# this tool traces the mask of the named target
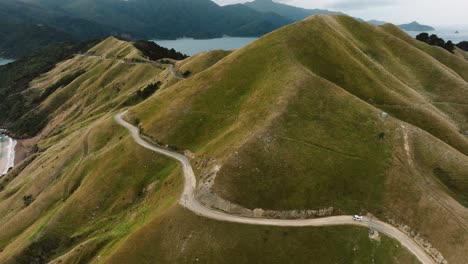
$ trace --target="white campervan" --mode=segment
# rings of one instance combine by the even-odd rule
[[[354,215],[353,218],[353,220],[358,221],[363,221],[364,219],[364,217],[359,215]]]

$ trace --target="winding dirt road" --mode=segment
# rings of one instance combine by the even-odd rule
[[[252,218],[230,215],[224,212],[214,210],[206,207],[197,201],[195,197],[196,184],[196,178],[189,160],[183,155],[156,147],[147,142],[140,137],[139,130],[134,126],[123,120],[123,116],[128,112],[126,111],[115,116],[115,121],[130,131],[131,135],[136,143],[145,148],[174,159],[178,160],[182,164],[185,182],[184,189],[181,197],[179,203],[196,214],[201,216],[220,221],[244,224],[269,226],[292,227],[309,227],[351,225],[356,226],[366,227],[384,234],[398,241],[419,259],[423,264],[435,264],[432,258],[412,239],[392,225],[377,220],[367,219],[361,222],[352,220],[352,216],[337,216],[313,219],[282,220],[278,219]]]

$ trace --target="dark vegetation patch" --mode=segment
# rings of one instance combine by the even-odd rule
[[[177,51],[173,49],[169,49],[162,47],[151,41],[141,40],[136,41],[132,44],[139,50],[149,59],[153,61],[160,60],[158,59],[168,58],[176,60],[181,60],[187,58],[188,56]]]
[[[149,84],[143,88],[134,93],[133,95],[127,98],[123,104],[125,107],[135,105],[143,101],[148,98],[155,93],[159,89],[161,85],[161,81],[157,81],[159,82]]]
[[[34,200],[33,195],[26,195],[24,196],[23,197],[23,202],[25,207],[28,207]]]
[[[49,111],[44,109],[37,109],[37,111],[30,111],[17,120],[14,125],[9,129],[13,131],[15,138],[23,138],[30,137],[39,133],[42,128],[46,126],[49,120]]]
[[[27,247],[16,259],[17,263],[48,263],[58,256],[62,256],[66,252],[70,252],[71,248],[85,241],[86,240],[86,236],[79,235],[71,237],[61,235],[57,235],[47,231],[43,235]],[[101,249],[109,242],[108,238],[99,238],[98,242],[90,248],[86,248],[86,246],[81,245],[72,251],[81,253],[76,263],[90,263],[92,258],[94,258]],[[58,260],[57,263],[67,263],[62,260]]]
[[[184,78],[188,78],[192,73],[191,71],[187,70],[186,71],[182,73],[182,74]]]
[[[137,96],[141,98],[141,99],[145,99],[152,95],[153,94],[160,88],[161,84],[161,82],[157,81],[159,82],[153,83],[148,85],[142,89],[141,89],[136,92]]]
[[[44,235],[35,241],[30,244],[15,260],[16,263],[21,264],[38,264],[47,263],[58,253],[60,248],[64,247],[69,245],[68,241],[58,236],[48,235]]]
[[[449,40],[450,41],[445,42],[445,40],[441,38],[434,34],[430,35],[427,33],[422,33],[418,35],[417,34],[416,39],[420,41],[428,44],[434,46],[438,46],[443,48],[452,53],[454,52],[455,46],[453,42]]]
[[[58,43],[66,41],[72,41],[75,39],[65,32],[45,25],[8,23],[0,18],[0,39],[2,40],[0,43],[0,57],[15,58],[23,57],[32,54],[40,49],[48,46],[53,43]]]
[[[54,84],[45,89],[45,91],[38,97],[35,100],[36,104],[41,102],[60,88],[68,85],[87,71],[84,70],[80,70],[76,72],[65,76],[58,81]]]
[[[458,43],[456,46],[461,49],[468,52],[468,41],[465,41]]]
[[[23,58],[14,62],[0,67],[0,98],[3,98],[0,102],[0,110],[2,114],[0,117],[0,124],[8,129],[17,137],[22,137],[31,136],[38,132],[46,122],[44,113],[33,113],[28,117],[29,121],[34,120],[36,125],[31,126],[22,122],[23,116],[40,103],[40,100],[32,100],[22,93],[28,88],[30,82],[39,76],[53,69],[57,63],[70,58],[75,54],[84,52],[96,45],[100,41],[90,41],[78,44],[63,43],[50,45],[28,57]],[[70,80],[62,80],[63,84]],[[69,76],[70,79],[74,76]]]

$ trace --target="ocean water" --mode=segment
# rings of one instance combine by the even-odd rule
[[[241,48],[249,44],[258,38],[236,37],[222,37],[224,38],[204,39],[199,39],[185,38],[174,40],[152,40],[157,44],[163,47],[168,48],[172,48],[178,51],[191,56],[197,53],[202,52],[214,50],[232,50]]]
[[[223,50],[232,50],[241,48],[258,39],[259,38],[235,37],[222,37],[224,38],[204,39],[183,38],[175,40],[151,40],[159,45],[170,49],[171,48],[188,55],[193,55],[200,52],[222,49]],[[462,41],[468,41],[468,25],[461,26],[435,26],[436,30],[426,33],[435,34],[447,41],[450,40],[456,44]],[[421,31],[407,31],[412,37],[416,37]],[[455,33],[457,31],[460,33]]]
[[[0,58],[0,66],[13,62],[13,60],[6,59]]]
[[[435,34],[446,41],[452,40],[451,41],[456,44],[463,41],[468,41],[468,25],[463,25],[461,26],[433,26],[437,29],[434,31],[426,32],[429,34]],[[415,37],[422,32],[411,31],[408,31],[409,34],[414,37]],[[458,33],[454,33],[457,32],[458,30]]]

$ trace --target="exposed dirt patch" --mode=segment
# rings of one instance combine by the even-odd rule
[[[381,241],[381,237],[379,232],[374,230],[370,230],[369,234],[369,238],[372,240],[379,242]]]

